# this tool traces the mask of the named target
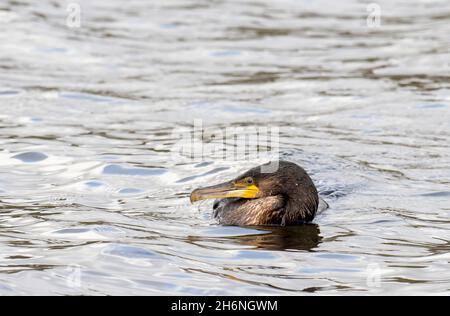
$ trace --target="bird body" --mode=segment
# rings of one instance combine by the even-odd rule
[[[233,180],[221,184],[194,190],[191,194],[191,201],[213,198],[217,198],[214,204],[214,216],[221,224],[241,226],[293,225],[312,221],[318,209],[319,203],[319,197],[315,185],[305,170],[293,162],[279,161],[277,170],[273,172],[262,172],[264,165],[253,168]]]

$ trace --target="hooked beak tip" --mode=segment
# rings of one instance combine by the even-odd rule
[[[200,196],[198,195],[197,190],[194,190],[190,195],[190,201],[192,204],[200,199]]]

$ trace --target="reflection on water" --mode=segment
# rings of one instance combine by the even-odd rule
[[[226,242],[233,242],[239,245],[249,246],[256,249],[277,250],[299,250],[310,251],[317,247],[322,239],[318,225],[313,224],[299,226],[287,227],[282,228],[278,227],[273,227],[265,233],[257,235],[253,235],[235,236],[226,238]]]
[[[412,294],[423,293],[448,294],[450,287],[449,251],[450,117],[450,54],[448,42],[450,10],[449,1],[377,1],[382,11],[380,27],[367,27],[367,3],[355,1],[265,1],[126,1],[79,1],[82,11],[81,28],[66,27],[68,1],[3,1],[0,5],[0,222],[0,295],[27,294],[87,295],[116,294],[236,294]],[[263,228],[221,227],[211,217],[212,202],[191,206],[188,192],[197,187],[224,181],[264,161],[265,157],[251,161],[226,161],[210,157],[198,162],[173,154],[181,130],[191,127],[199,119],[210,133],[204,137],[209,144],[216,142],[213,134],[227,127],[280,127],[280,156],[305,166],[331,208],[318,215],[313,224],[286,228]]]

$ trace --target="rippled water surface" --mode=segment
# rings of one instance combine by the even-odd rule
[[[229,294],[277,295],[284,294],[450,294],[450,5],[448,1],[378,1],[382,12],[380,27],[367,27],[367,1],[155,1],[81,1],[81,28],[66,27],[68,1],[2,0],[0,7],[0,295],[43,294],[131,295],[176,294],[190,295]],[[331,207],[317,217],[312,225],[274,229],[223,227],[211,218],[211,201],[191,206],[188,196],[192,188],[225,180],[263,161],[226,161],[210,157],[194,162],[173,154],[172,149],[180,139],[176,132],[190,127],[195,120],[203,120],[204,128],[219,130],[227,126],[279,126],[281,157],[299,163],[307,169]]]

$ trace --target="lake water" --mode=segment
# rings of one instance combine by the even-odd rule
[[[113,295],[117,294],[138,295],[169,294],[189,295],[410,294],[450,294],[450,3],[446,1],[377,1],[381,20],[366,20],[372,9],[367,1],[168,1],[73,1],[45,1],[3,0],[0,5],[0,255],[0,295]],[[194,188],[227,180],[267,159],[264,155],[252,161],[226,160],[206,155],[202,160],[188,159],[172,151],[179,141],[178,131],[189,130],[196,120],[212,131],[222,131],[226,127],[279,127],[279,151],[282,158],[294,161],[307,169],[330,208],[317,216],[312,225],[268,229],[219,226],[211,217],[212,201],[190,205],[189,194]],[[71,15],[80,7],[81,13],[80,28]]]

